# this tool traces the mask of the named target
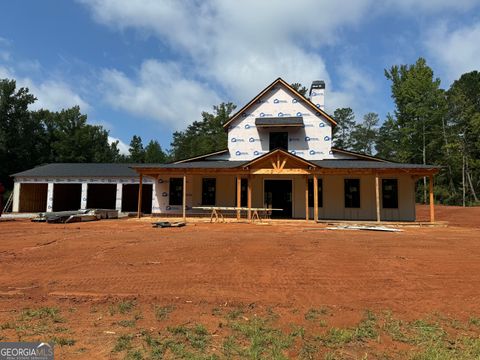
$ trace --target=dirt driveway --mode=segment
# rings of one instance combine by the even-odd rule
[[[209,322],[204,314],[219,306],[242,306],[253,304],[258,307],[278,309],[285,323],[295,320],[293,308],[303,313],[309,309],[324,307],[335,310],[335,324],[356,320],[365,309],[376,311],[389,310],[406,319],[413,318],[436,312],[450,314],[461,320],[480,313],[480,208],[469,209],[437,207],[437,219],[451,222],[449,227],[405,227],[402,232],[340,231],[327,230],[324,225],[297,223],[266,225],[255,225],[244,223],[211,224],[198,222],[182,228],[153,229],[146,220],[116,220],[64,225],[31,223],[26,221],[0,222],[0,324],[13,318],[24,308],[51,306],[74,308],[83,315],[74,327],[76,336],[88,338],[84,343],[95,342],[92,307],[123,299],[133,299],[147,309],[153,304],[169,304],[181,310],[172,319],[179,322],[197,317]],[[428,208],[418,207],[418,219],[428,218]],[[99,333],[108,330],[109,324],[98,320]],[[2,334],[4,339],[13,336],[13,331]],[[149,318],[143,320],[148,326]]]

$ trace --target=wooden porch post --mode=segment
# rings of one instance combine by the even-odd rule
[[[305,177],[305,187],[306,185],[305,192],[305,203],[306,219],[307,223],[309,220],[309,210],[308,197],[309,199],[308,187],[309,179],[307,174]]]
[[[430,215],[430,222],[433,223],[435,222],[434,203],[433,179],[433,175],[429,175],[429,197]]]
[[[375,175],[375,194],[376,212],[376,221],[379,222],[381,221],[380,202],[380,195],[379,180],[379,176],[377,172]]]
[[[313,184],[314,204],[314,221],[317,222],[318,220],[318,179],[317,174],[314,174],[313,180]]]
[[[241,206],[241,177],[239,176],[237,176],[237,185],[236,204],[237,208],[240,208]],[[241,211],[239,210],[237,210],[237,221],[239,221],[241,216]]]
[[[186,222],[186,185],[187,183],[186,178],[186,174],[184,174],[183,177],[183,191],[182,206],[183,222]]]
[[[248,212],[247,216],[248,220],[251,220],[252,210],[251,212],[252,202],[252,183],[251,185],[252,180],[252,176],[249,175],[248,178],[248,185],[247,200]]]
[[[143,174],[140,174],[139,177],[139,184],[138,197],[138,201],[137,218],[139,218],[141,217],[142,203],[142,199],[143,181]]]

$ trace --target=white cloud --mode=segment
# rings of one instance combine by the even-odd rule
[[[67,84],[61,81],[49,80],[37,84],[30,79],[24,78],[22,79],[17,79],[18,86],[25,86],[29,88],[30,92],[36,96],[38,100],[32,105],[32,109],[38,109],[42,108],[56,111],[78,105],[83,113],[89,112],[91,106]]]
[[[441,64],[445,70],[448,82],[458,79],[461,74],[475,70],[480,70],[480,22],[469,26],[459,27],[455,29],[450,29],[446,23],[442,23],[435,26],[426,38],[425,45],[432,57],[437,62]]]
[[[122,109],[134,114],[155,119],[176,129],[181,129],[187,124],[199,118],[202,111],[211,109],[212,105],[219,103],[220,99],[200,81],[186,77],[179,66],[173,63],[164,63],[153,60],[146,60],[138,71],[135,79],[130,79],[122,72],[115,70],[104,70],[102,76],[102,84],[106,101],[115,108]]]
[[[53,111],[56,111],[78,105],[84,113],[91,109],[90,105],[67,84],[65,82],[58,80],[48,80],[41,82],[37,82],[28,77],[24,77],[18,76],[12,67],[0,66],[0,78],[16,79],[17,88],[23,87],[27,87],[31,93],[37,98],[36,102],[30,106],[31,109],[36,110],[43,108]]]
[[[114,142],[118,141],[118,142],[117,146],[120,152],[120,154],[127,155],[129,154],[129,146],[121,140],[119,138],[111,137],[113,136],[108,136],[108,140],[110,144],[114,143]]]
[[[175,64],[151,60],[143,63],[133,79],[114,69],[105,70],[103,77],[107,101],[114,106],[139,115],[151,117],[172,125],[176,128],[197,118],[200,110],[208,110],[218,99],[232,100],[240,106],[276,78],[280,76],[289,82],[300,82],[307,86],[315,79],[324,79],[327,84],[326,105],[328,109],[335,109],[329,104],[343,104],[348,101],[355,102],[366,91],[370,91],[371,82],[364,81],[366,76],[352,69],[340,74],[340,82],[332,85],[321,50],[326,45],[335,45],[341,41],[341,30],[345,27],[360,26],[373,16],[395,16],[417,14],[434,14],[444,11],[466,11],[476,4],[476,0],[427,0],[419,2],[415,0],[387,0],[382,3],[372,0],[299,0],[293,1],[269,0],[208,0],[204,1],[148,0],[78,0],[90,9],[95,20],[116,30],[135,29],[144,35],[157,37],[163,44],[167,44],[175,55],[182,59],[182,64]],[[190,92],[181,97],[189,96],[190,102],[183,107],[175,94],[181,93],[185,89]],[[178,116],[179,108],[186,107],[187,116]],[[220,91],[225,90],[227,97]]]

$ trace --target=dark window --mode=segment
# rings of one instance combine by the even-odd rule
[[[183,201],[183,178],[170,178],[169,187],[169,205],[182,205]]]
[[[214,178],[205,178],[203,179],[202,180],[202,205],[215,205],[216,185],[216,179]]]
[[[382,179],[382,200],[383,208],[398,208],[398,179]]]
[[[246,207],[248,206],[247,202],[248,196],[248,179],[241,179],[241,207]],[[235,200],[234,202],[236,207],[237,205],[237,184],[235,181]]]
[[[270,132],[269,137],[269,149],[270,151],[274,150],[278,148],[285,150],[288,150],[288,132]]]
[[[314,207],[314,198],[313,183],[313,179],[309,179],[308,182],[308,206],[310,207]],[[323,193],[322,189],[323,189],[322,179],[318,179],[318,207],[323,207]]]
[[[345,208],[360,208],[360,180],[358,179],[345,179],[344,181],[345,203]]]

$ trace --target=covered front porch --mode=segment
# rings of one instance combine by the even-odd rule
[[[176,164],[135,166],[141,184],[145,177],[154,178],[153,201],[152,211],[153,215],[181,216],[186,223],[188,216],[199,216],[202,212],[197,207],[229,207],[239,221],[243,216],[250,221],[256,208],[270,208],[282,210],[271,212],[272,218],[301,219],[308,221],[330,220],[387,221],[415,221],[415,182],[423,176],[430,178],[430,221],[434,223],[433,180],[436,169],[416,168],[392,168],[391,163],[382,163],[371,161],[356,162],[356,167],[347,166],[347,162],[336,164],[326,160],[324,165],[308,161],[282,150],[276,150],[249,162],[242,163],[231,161],[216,162],[212,161],[202,161]],[[141,216],[142,187],[139,187],[138,217]],[[211,214],[204,211],[205,216]]]

